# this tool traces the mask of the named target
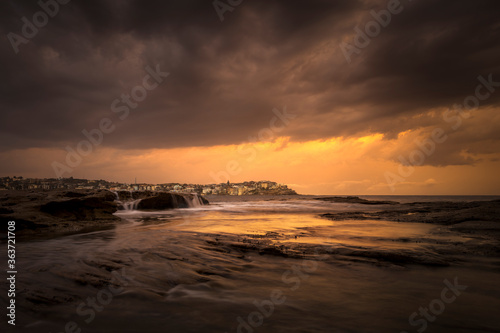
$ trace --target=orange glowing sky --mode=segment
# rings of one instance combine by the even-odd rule
[[[277,137],[273,141],[232,145],[222,145],[207,147],[192,147],[167,149],[123,150],[101,147],[86,159],[70,174],[75,177],[112,180],[130,183],[137,177],[139,182],[153,183],[176,182],[199,183],[242,182],[248,180],[271,180],[287,184],[301,194],[392,194],[397,195],[480,194],[497,194],[500,187],[499,177],[492,177],[500,166],[497,154],[470,155],[477,161],[473,164],[446,166],[431,165],[415,166],[413,173],[406,167],[403,176],[399,172],[400,164],[393,159],[398,152],[407,159],[412,151],[420,151],[410,137],[419,135],[412,132],[406,132],[391,140],[385,139],[381,133],[353,138],[335,138],[297,142],[290,141],[290,137]],[[52,172],[50,163],[57,160],[64,161],[66,154],[59,150],[35,148],[3,154],[4,160],[11,161],[12,171],[26,170],[21,173],[31,177],[39,175],[39,167],[34,174],[29,161],[40,160],[46,169],[41,172],[50,176]],[[393,179],[391,175],[401,176],[405,179]],[[436,145],[435,154],[439,154],[440,145]]]

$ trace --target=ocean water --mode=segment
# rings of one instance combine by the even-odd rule
[[[318,201],[311,196],[263,197],[221,197],[208,197],[212,205],[193,208],[151,212],[123,211],[117,213],[123,220],[114,229],[61,237],[40,241],[22,242],[17,245],[18,275],[17,287],[18,317],[15,332],[226,332],[500,332],[498,312],[500,308],[500,259],[494,256],[479,256],[465,250],[479,246],[499,246],[496,240],[457,232],[446,226],[418,223],[401,223],[379,220],[331,221],[318,216],[323,213],[350,211],[377,211],[388,207]],[[469,201],[498,199],[494,197],[423,197],[365,196],[370,200],[391,200],[401,202],[426,201]],[[0,298],[3,307],[7,296],[2,294]]]

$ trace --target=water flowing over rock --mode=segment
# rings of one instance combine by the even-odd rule
[[[18,236],[35,237],[42,237],[112,228],[122,219],[114,214],[119,210],[164,210],[169,209],[198,207],[209,204],[206,199],[195,193],[178,193],[143,191],[123,191],[113,192],[106,190],[81,190],[65,191],[56,190],[52,191],[5,191],[0,194],[0,224],[6,225],[7,221],[16,221],[16,231]]]
[[[116,200],[121,210],[160,210],[180,208],[187,208],[200,207],[210,203],[206,199],[196,193],[179,193],[163,192],[141,191],[119,191],[115,192]]]

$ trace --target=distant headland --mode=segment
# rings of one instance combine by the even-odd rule
[[[154,184],[142,183],[127,183],[111,182],[104,180],[92,180],[71,178],[26,178],[18,176],[0,178],[0,190],[88,190],[130,191],[163,191],[185,193],[196,193],[204,195],[294,195],[298,194],[286,185],[277,183],[272,181],[249,181],[238,183],[233,183],[229,182],[217,184],[207,184],[203,185],[197,184],[175,183]]]

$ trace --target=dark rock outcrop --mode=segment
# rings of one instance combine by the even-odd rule
[[[500,201],[475,201],[473,202],[418,202],[402,204],[380,211],[355,211],[328,213],[320,215],[323,217],[332,220],[382,220],[400,222],[427,223],[446,225],[452,225],[469,221],[481,221],[498,223],[500,214]]]
[[[19,236],[27,235],[29,237],[40,236],[44,237],[61,234],[82,232],[105,228],[112,228],[121,218],[113,214],[126,203],[135,202],[134,209],[149,210],[161,210],[177,208],[184,208],[209,204],[206,199],[196,194],[188,194],[145,191],[121,191],[114,193],[107,190],[81,190],[67,191],[55,190],[53,191],[8,191],[0,192],[0,224],[5,224],[9,221],[16,221],[16,230]]]
[[[177,194],[171,193],[164,193],[162,192],[155,196],[143,199],[138,203],[138,209],[143,210],[158,210],[178,208],[185,208],[190,207],[185,197]]]
[[[142,210],[159,210],[179,208],[185,208],[192,207],[198,205],[207,205],[209,204],[208,200],[199,195],[193,194],[181,194],[165,192],[160,192],[155,195],[141,200],[137,205],[137,209]]]
[[[13,210],[8,208],[2,207],[0,207],[0,214],[10,214],[14,212]]]
[[[355,196],[351,196],[343,197],[336,196],[334,197],[325,197],[313,198],[316,200],[332,202],[339,203],[363,204],[366,205],[395,205],[400,203],[393,201],[384,201],[368,200],[360,198]]]
[[[111,200],[105,200],[105,198],[99,197],[88,197],[80,199],[75,199],[60,201],[52,201],[41,206],[40,211],[62,219],[77,220],[91,220],[106,219],[117,210],[116,204]]]
[[[114,227],[115,222],[122,220],[113,214],[117,211],[117,205],[114,201],[116,195],[106,190],[90,190],[58,191],[49,191],[30,192],[22,191],[6,191],[0,194],[0,224],[4,224],[10,221],[16,221],[16,235],[22,237],[47,237],[62,234]]]
[[[122,202],[128,201],[142,199],[154,196],[158,193],[157,192],[149,191],[130,191],[120,190],[122,191],[117,191],[115,195],[119,201],[124,201]]]
[[[168,192],[146,191],[116,191],[114,194],[119,206],[119,210],[162,210],[193,207],[209,204],[208,200],[201,196],[195,193],[176,193]]]

